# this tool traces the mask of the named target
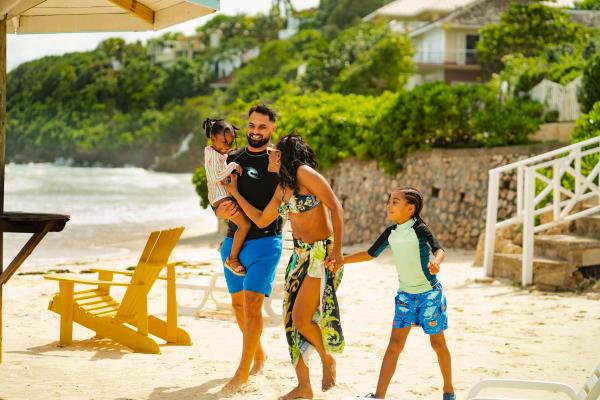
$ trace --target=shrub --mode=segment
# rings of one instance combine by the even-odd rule
[[[584,112],[590,111],[595,104],[600,101],[600,54],[598,54],[591,58],[586,64],[583,72],[583,76],[578,95],[578,98]]]
[[[196,169],[192,177],[192,183],[194,184],[196,192],[200,198],[200,205],[204,210],[210,205],[208,197],[208,193],[206,173],[204,167],[200,168],[196,168]]]

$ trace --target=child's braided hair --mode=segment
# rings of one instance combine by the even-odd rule
[[[211,137],[211,135],[215,135],[219,134],[228,130],[236,136],[236,132],[240,130],[239,128],[224,119],[216,119],[206,118],[203,123],[203,128],[205,131],[207,139]]]
[[[396,189],[396,191],[400,191],[404,196],[406,201],[410,204],[415,205],[415,210],[412,217],[418,221],[425,223],[421,217],[420,214],[423,208],[424,202],[423,197],[420,191],[415,188],[406,186]]]

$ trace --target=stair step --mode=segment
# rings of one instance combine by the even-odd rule
[[[597,214],[589,216],[580,218],[575,221],[575,233],[582,235],[591,237],[600,238],[600,214]]]
[[[570,288],[572,274],[577,269],[565,261],[536,256],[533,260],[533,284],[544,290],[566,290]],[[521,283],[522,269],[522,254],[515,254],[495,253],[493,267],[493,276],[498,277],[507,278],[512,280],[517,283]]]
[[[535,240],[534,256],[557,260],[562,260],[575,267],[594,265],[600,264],[600,240],[589,237],[570,234],[564,234],[560,235],[536,235]]]

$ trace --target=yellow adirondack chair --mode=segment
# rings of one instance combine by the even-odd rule
[[[168,264],[168,259],[184,229],[180,228],[151,232],[138,264],[133,272],[108,269],[94,269],[98,274],[98,280],[85,279],[80,277],[51,274],[43,278],[59,281],[59,291],[49,303],[49,310],[54,311],[61,316],[60,329],[60,346],[72,344],[72,325],[74,321],[96,332],[98,337],[110,338],[138,352],[160,354],[159,345],[147,335],[150,333],[164,339],[168,343],[180,345],[191,345],[189,334],[177,326],[177,310],[175,290],[175,264]],[[167,317],[165,321],[148,314],[147,303],[147,295],[156,279],[167,279]],[[120,303],[110,296],[110,286],[123,286],[127,288]],[[114,273],[131,276],[131,282],[116,282],[112,281]],[[74,292],[74,283],[98,286],[93,289]],[[168,268],[166,278],[159,275],[164,266]]]

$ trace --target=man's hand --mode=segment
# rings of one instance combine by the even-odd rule
[[[433,275],[435,275],[439,273],[440,269],[440,263],[435,259],[434,259],[430,261],[428,266],[429,268],[429,272]]]
[[[225,200],[216,207],[215,213],[218,218],[223,219],[231,219],[237,216],[240,211],[238,205],[234,202],[230,200]]]

